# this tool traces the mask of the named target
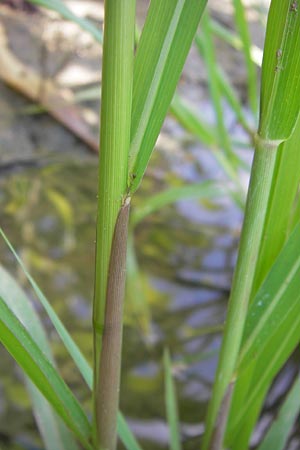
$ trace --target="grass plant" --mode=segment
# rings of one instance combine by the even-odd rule
[[[242,47],[247,69],[249,103],[255,117],[257,109],[256,73],[244,6],[241,0],[233,0],[238,38],[219,26],[205,13],[202,19],[201,34],[197,31],[207,0],[152,0],[135,53],[135,0],[106,0],[103,53],[97,230],[93,316],[94,344],[93,371],[44,295],[29,273],[2,230],[1,235],[19,263],[28,281],[44,308],[93,395],[93,420],[89,421],[86,413],[58,373],[43,326],[33,311],[28,298],[9,274],[0,267],[0,339],[24,371],[35,413],[40,412],[38,424],[47,450],[78,449],[75,438],[85,449],[116,450],[118,433],[127,450],[142,450],[118,410],[128,222],[131,198],[141,182],[169,107],[174,116],[191,132],[205,141],[217,154],[217,158],[236,187],[228,191],[242,208],[242,189],[239,182],[239,171],[244,164],[234,151],[233,143],[225,124],[222,103],[223,95],[235,112],[238,120],[252,139],[253,133],[234,91],[217,64],[213,41],[214,34],[225,37],[232,45]],[[300,340],[300,259],[299,254],[300,242],[299,205],[300,159],[297,147],[300,136],[300,30],[298,2],[291,0],[272,0],[269,13],[262,69],[260,114],[243,227],[214,388],[208,411],[202,450],[246,449],[266,395],[273,380]],[[196,44],[205,61],[209,77],[209,87],[217,125],[209,127],[174,93],[186,58],[196,33]],[[221,196],[225,189],[209,181],[198,185],[167,189],[150,199],[146,207],[133,213],[131,222],[133,227],[148,214],[179,198]],[[259,449],[283,450],[293,422],[299,410],[299,400],[295,401],[295,393],[299,393],[299,382],[297,378],[278,417],[261,443]],[[181,449],[179,419],[170,355],[166,349],[164,356],[166,407],[170,431],[170,449]],[[102,41],[102,35],[89,22],[76,18],[60,0],[31,0],[37,4],[50,7],[90,32],[96,40]],[[130,252],[133,247],[130,236]]]
[[[208,415],[204,448],[221,448],[230,405],[230,401],[223,407],[227,394],[231,396],[234,390],[234,383],[238,387],[238,375],[235,371],[245,327],[245,322],[249,316],[248,309],[254,291],[256,272],[259,263],[260,249],[263,244],[264,233],[267,234],[266,225],[268,220],[270,203],[275,181],[279,190],[276,167],[280,145],[292,137],[296,127],[300,106],[300,86],[297,74],[299,59],[299,39],[300,27],[297,21],[297,14],[290,1],[282,2],[273,0],[270,9],[267,28],[262,74],[260,121],[256,142],[256,146],[239,252],[232,287],[226,325],[213,395]],[[246,432],[243,437],[238,440],[239,449],[246,448],[249,437]],[[224,428],[220,433],[212,432],[218,420],[218,414]],[[292,151],[286,156],[294,162],[298,160],[297,150],[294,146]],[[270,270],[271,266],[266,266],[266,273]],[[255,361],[249,371],[254,370]],[[279,31],[274,39],[275,29]],[[274,297],[274,308],[276,300]],[[233,414],[237,411],[235,407]]]

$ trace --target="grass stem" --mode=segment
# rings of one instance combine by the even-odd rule
[[[93,312],[94,344],[94,414],[93,432],[95,448],[114,450],[116,440],[115,435],[116,405],[110,405],[110,400],[118,404],[119,380],[119,375],[110,378],[102,369],[111,363],[102,359],[111,358],[106,350],[109,345],[106,340],[114,335],[119,344],[114,344],[120,353],[120,341],[122,334],[122,318],[118,317],[119,330],[109,331],[111,317],[105,318],[105,314],[114,314],[114,305],[109,304],[117,296],[121,302],[124,289],[121,282],[120,292],[111,294],[118,286],[112,287],[114,280],[118,280],[116,273],[108,271],[116,251],[115,246],[121,246],[118,234],[126,241],[126,229],[124,215],[127,210],[126,196],[128,175],[128,157],[130,138],[134,44],[135,16],[135,0],[105,0],[105,23],[103,49],[100,144],[99,167],[98,206],[96,241],[95,279]],[[110,431],[105,432],[103,425],[107,420],[107,413],[111,422]],[[125,269],[121,256],[117,268],[123,273]],[[104,395],[102,385],[106,387],[113,397]],[[115,354],[115,365],[119,365],[120,354]],[[124,223],[120,232],[120,221]]]
[[[220,408],[229,385],[234,379],[235,367],[241,343],[246,316],[250,299],[257,261],[266,218],[267,208],[270,196],[278,147],[280,142],[264,141],[257,135],[256,146],[245,213],[245,217],[242,231],[238,256],[229,303],[224,335],[213,394],[208,413],[203,449],[210,448],[212,437]],[[229,412],[229,405],[227,405],[227,416]],[[222,420],[225,421],[224,414]]]

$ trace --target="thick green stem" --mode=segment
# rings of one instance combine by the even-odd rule
[[[227,408],[220,409],[229,385],[234,381],[234,371],[241,343],[248,306],[251,294],[257,261],[262,238],[274,172],[277,150],[280,142],[265,141],[257,137],[255,153],[252,170],[243,226],[240,243],[237,262],[233,280],[224,335],[213,393],[208,412],[204,439],[203,450],[215,448],[213,438],[217,421],[222,419],[218,415],[220,410],[223,416],[222,423],[226,422],[230,406],[230,400],[226,402]]]
[[[96,251],[94,299],[93,310],[94,342],[94,437],[95,447],[99,447],[101,440],[99,430],[100,416],[107,407],[104,403],[99,407],[98,399],[100,386],[104,381],[99,374],[99,369],[103,362],[99,360],[102,358],[102,337],[105,324],[105,313],[108,308],[106,304],[109,300],[108,295],[108,278],[112,249],[112,243],[118,216],[126,197],[128,174],[128,156],[130,140],[134,43],[135,17],[135,0],[105,0],[105,19],[103,53],[101,121],[100,139],[99,175]],[[119,390],[119,386],[115,385],[112,389]],[[108,449],[113,450],[113,443]]]

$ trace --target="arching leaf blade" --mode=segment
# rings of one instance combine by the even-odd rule
[[[177,399],[176,395],[175,386],[172,374],[171,360],[169,351],[165,348],[163,359],[164,364],[165,380],[165,400],[167,416],[169,426],[170,440],[170,450],[181,450],[180,429],[180,423],[179,419]]]
[[[28,271],[4,232],[0,227],[0,234],[19,264],[38,298],[48,315],[52,323],[69,353],[84,379],[89,388],[92,389],[92,370],[79,348],[66,329],[42,291]]]
[[[249,28],[244,4],[243,4],[242,0],[233,0],[234,12],[234,16],[237,29],[242,42],[242,49],[244,56],[247,73],[248,89],[248,96],[250,105],[253,112],[256,116],[258,104],[257,99],[257,77],[256,68],[254,63],[252,59],[251,48],[251,40]]]
[[[41,322],[30,301],[24,292],[8,272],[0,265],[0,294],[3,298],[11,310],[21,322],[33,339],[39,346],[50,362],[55,365],[50,346],[45,331]],[[31,398],[33,406],[33,410],[39,430],[44,441],[46,450],[76,450],[78,447],[71,433],[65,426],[61,419],[57,416],[52,407],[44,397],[29,379],[25,377],[26,386]]]
[[[289,436],[300,409],[300,377],[298,375],[287,395],[279,411],[267,432],[257,450],[284,450]]]
[[[166,0],[162,2],[158,0],[152,0],[138,46],[134,64],[133,96],[131,138],[129,169],[131,174],[130,181],[130,192],[135,191],[139,184],[143,175],[169,107],[184,64],[203,11],[208,0]]]
[[[85,446],[89,450],[90,425],[81,407],[76,399],[50,362],[34,341],[26,329],[7,305],[1,295],[0,297],[0,339],[2,343],[30,379],[41,392],[53,407],[57,413]]]
[[[236,380],[227,432],[227,444],[232,445],[238,441],[240,449],[246,448],[254,422],[250,423],[249,416],[256,418],[266,392],[275,376],[299,342],[300,338],[300,259],[299,251],[300,245],[300,224],[298,224],[283,248],[249,308],[241,350],[236,372]]]
[[[78,24],[81,28],[91,34],[93,38],[97,41],[102,44],[103,37],[101,31],[90,21],[86,19],[80,17],[73,13],[66,5],[63,1],[59,0],[28,0],[33,4],[47,8],[56,12],[66,19]]]
[[[228,186],[222,186],[222,187],[213,181],[205,181],[203,182],[169,188],[151,196],[143,206],[136,207],[132,214],[131,223],[135,225],[142,221],[146,216],[170,204],[180,200],[189,199],[197,199],[206,198],[204,199],[218,198],[231,192],[230,191]]]
[[[119,411],[117,419],[117,426],[118,434],[122,442],[127,450],[142,450],[142,449],[128,426],[128,425],[123,415]]]
[[[46,450],[78,450],[79,448],[69,429],[64,424],[60,418],[55,412],[50,404],[30,380],[28,377],[25,377],[26,388],[31,398],[33,409],[33,413],[43,440]]]

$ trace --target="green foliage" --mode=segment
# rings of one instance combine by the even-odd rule
[[[119,412],[117,420],[117,426],[118,434],[121,438],[122,442],[127,450],[142,450],[140,446],[129,428],[123,415]]]
[[[2,229],[0,227],[0,234],[14,256],[20,266],[31,286],[41,304],[44,308],[57,332],[81,374],[87,385],[91,388],[92,386],[92,371],[90,367],[82,353],[51,306],[51,305],[26,268],[24,264],[18,255]]]
[[[180,424],[179,419],[177,402],[175,386],[172,374],[172,368],[170,355],[168,349],[165,349],[163,358],[165,375],[165,398],[167,417],[169,426],[170,438],[170,450],[181,450],[181,444],[179,424]]]
[[[256,115],[257,109],[257,77],[256,68],[254,63],[252,59],[251,50],[251,40],[245,8],[243,4],[242,0],[233,0],[235,21],[239,35],[241,39],[242,43],[242,48],[244,55],[246,65],[248,80],[248,95],[250,106],[254,114]]]
[[[53,407],[57,413],[71,429],[87,449],[90,448],[89,441],[91,429],[85,414],[78,402],[60,376],[52,364],[42,351],[39,346],[20,321],[9,306],[9,302],[3,298],[9,298],[10,292],[6,289],[5,296],[0,295],[0,340],[20,366],[29,378],[38,388]],[[2,279],[4,279],[4,273],[2,273]]]
[[[217,148],[218,144],[215,134],[216,134],[216,130],[201,119],[200,118],[187,103],[184,99],[183,99],[176,93],[175,93],[172,100],[170,111],[172,114],[184,128],[193,134],[202,142],[206,145],[211,148]]]
[[[159,0],[152,0],[140,39],[135,58],[134,69],[133,98],[131,128],[131,141],[129,159],[130,192],[135,192],[142,178],[169,107],[184,64],[207,0],[167,0],[163,2]]]
[[[216,123],[218,135],[219,147],[224,149],[225,154],[231,162],[230,167],[233,168],[231,175],[234,181],[238,183],[237,175],[234,170],[238,164],[238,159],[231,146],[231,140],[225,124],[225,116],[223,112],[222,102],[221,87],[219,80],[218,73],[215,69],[217,64],[215,50],[213,42],[213,36],[211,30],[210,16],[206,13],[202,17],[201,28],[202,32],[201,37],[202,42],[200,44],[200,39],[197,34],[195,41],[198,46],[199,46],[206,64],[208,84],[211,99],[216,117]]]
[[[54,363],[48,343],[46,341],[46,336],[38,317],[32,308],[28,299],[18,286],[18,284],[0,267],[0,277],[1,281],[0,290],[0,295],[3,295],[17,317],[22,319],[22,323],[31,334],[42,350],[47,356],[52,364]],[[52,323],[90,390],[92,390],[93,384],[93,374],[91,368],[75,342],[66,329],[35,281],[29,273],[16,251],[1,228],[0,229],[0,234],[10,249],[25,275],[42,306],[44,307]],[[68,449],[68,444],[66,438],[64,437],[65,431],[56,430],[53,428],[58,426],[51,408],[46,400],[42,396],[38,396],[36,391],[28,378],[28,385],[33,403],[39,413],[40,426],[42,435],[47,434],[45,440],[47,444],[52,446],[56,445],[56,449],[60,449],[59,445],[61,440],[63,444],[62,450]],[[125,446],[127,450],[139,450],[139,446],[127,424],[122,414],[119,412],[117,420],[119,437]],[[61,438],[54,439],[59,432],[62,434]],[[41,417],[47,417],[42,422]],[[52,441],[48,441],[52,436]],[[43,425],[47,422],[47,426]]]
[[[90,21],[79,17],[70,10],[65,4],[62,0],[28,0],[33,4],[47,8],[56,12],[64,18],[73,22],[77,24],[84,30],[91,34],[94,39],[100,43],[102,43],[102,34],[99,30],[97,26],[96,26]]]
[[[208,414],[204,448],[222,445],[224,430],[217,434],[213,431],[218,421],[226,422],[230,407],[221,408],[230,386],[233,387],[233,400],[227,438],[232,446],[241,450],[247,447],[249,438],[268,388],[272,380],[299,340],[299,335],[294,327],[297,323],[292,311],[287,321],[281,316],[272,340],[271,327],[264,328],[265,333],[259,347],[263,352],[261,356],[253,355],[248,362],[249,367],[240,366],[240,348],[245,326],[248,322],[252,309],[248,313],[248,306],[264,277],[270,270],[275,258],[284,242],[281,235],[273,257],[265,259],[265,254],[270,251],[264,243],[265,237],[271,247],[277,238],[278,231],[285,233],[284,239],[288,238],[288,226],[298,188],[299,166],[297,148],[290,143],[288,154],[283,150],[287,147],[278,148],[282,141],[289,138],[295,127],[299,113],[299,82],[298,71],[300,26],[296,21],[292,3],[272,0],[268,21],[262,73],[261,104],[260,122],[252,171],[238,258],[231,293],[228,314],[214,391]],[[275,47],[279,45],[283,47],[288,59],[287,70],[277,70],[274,63],[280,54],[276,53]],[[289,206],[279,227],[274,226],[276,209],[277,217],[282,213],[276,208],[278,201]],[[286,188],[283,173],[287,176],[287,168],[293,165],[295,177]],[[278,290],[284,292],[284,274],[280,273]],[[268,344],[269,337],[274,346],[264,351],[263,343]],[[276,297],[270,296],[272,307],[277,309]],[[262,310],[258,309],[255,316],[258,323]],[[267,289],[276,288],[274,278]],[[267,238],[269,230],[272,236],[272,242]],[[275,26],[278,31],[274,38]],[[287,102],[293,96],[293,102]],[[259,275],[257,267],[262,269]],[[233,385],[237,376],[239,380]],[[270,231],[273,227],[276,233]],[[236,440],[234,433],[238,433]],[[275,321],[274,317],[268,319]]]
[[[218,22],[212,19],[211,27],[215,35],[224,41],[237,50],[243,49],[244,45],[242,40],[240,36]],[[257,66],[261,66],[262,60],[262,50],[257,46],[250,43],[250,56],[252,60]],[[248,38],[244,39],[244,43],[245,43],[247,48],[247,42],[249,42]]]
[[[300,242],[300,225],[297,225],[258,292],[249,309],[245,326],[243,341],[240,352],[235,376],[236,382],[232,403],[227,436],[228,445],[240,449],[247,448],[247,441],[254,425],[249,419],[249,412],[255,420],[258,412],[257,408],[260,404],[271,382],[300,340],[300,258],[299,254]]]
[[[110,0],[105,3],[106,11],[105,20],[102,77],[102,95],[101,114],[98,207],[96,251],[96,268],[93,321],[94,325],[95,358],[94,365],[94,440],[104,447],[115,448],[114,425],[118,398],[120,362],[121,357],[120,344],[122,337],[122,319],[110,317],[110,312],[115,315],[122,310],[123,284],[121,277],[125,270],[120,264],[126,250],[127,226],[123,212],[129,209],[130,197],[140,183],[172,99],[181,72],[207,0],[182,0],[161,2],[157,0],[151,2],[135,56],[133,47],[134,35],[134,14],[135,2],[119,2]],[[119,329],[110,334],[111,343],[105,345],[107,334],[102,330],[111,329],[111,323],[118,323]],[[118,349],[113,355],[105,349],[114,345],[114,340],[118,340]],[[110,265],[116,256],[120,265]]]
[[[261,84],[261,100],[259,134],[263,139],[280,141],[288,139],[291,135],[294,129],[299,114],[300,104],[300,80],[299,76],[300,64],[300,34],[299,17],[297,9],[297,3],[289,0],[272,0],[268,17]]]
[[[0,265],[0,277],[1,281],[0,288],[0,295],[5,299],[6,303],[13,313],[21,322],[33,339],[39,346],[48,359],[51,364],[55,365],[48,340],[42,324],[30,301],[23,291],[12,277]],[[27,376],[25,379],[27,388],[31,398],[35,417],[45,444],[46,450],[75,450],[77,446],[71,434],[57,416],[49,403],[30,380]]]
[[[300,379],[298,375],[286,397],[281,407],[277,416],[267,432],[261,444],[259,445],[258,450],[284,450],[286,447],[287,441],[295,421],[299,414],[300,406],[299,397],[300,399]]]
[[[300,33],[298,3],[291,0],[272,0],[269,14],[262,71],[260,119],[245,218],[218,370],[208,414],[203,449],[223,449],[223,438],[229,447],[241,450],[246,449],[264,399],[272,381],[300,340],[300,276],[300,226],[298,222],[299,211],[300,155],[296,148],[300,138]],[[142,179],[169,106],[171,112],[183,127],[211,148],[217,160],[234,184],[233,190],[209,182],[166,189],[149,199],[144,207],[136,210],[132,217],[132,225],[137,224],[148,214],[178,199],[220,196],[229,192],[241,207],[244,203],[243,190],[239,180],[239,171],[246,166],[236,153],[224,120],[223,97],[228,103],[251,140],[254,135],[236,93],[217,62],[213,40],[215,36],[222,37],[232,46],[243,51],[248,79],[248,101],[255,117],[257,109],[256,49],[251,44],[245,9],[241,0],[233,0],[237,36],[209,18],[208,13],[203,17],[201,33],[197,33],[195,42],[204,60],[208,75],[208,84],[217,124],[209,127],[178,94],[172,98],[207,0],[152,0],[135,55],[133,50],[135,2],[120,2],[107,0],[103,68],[101,140],[94,319],[96,349],[94,387],[94,397],[97,398],[98,371],[106,305],[106,294],[109,275],[109,265],[119,211],[127,195],[134,193]],[[19,297],[25,298],[24,307],[17,313],[13,304],[13,289],[0,290],[0,332],[2,341],[32,381],[27,381],[35,409],[40,411],[50,428],[40,425],[47,450],[72,449],[76,445],[61,421],[67,424],[86,448],[90,448],[91,428],[82,409],[57,372],[42,327],[32,333],[28,326],[28,299],[14,287]],[[36,294],[89,387],[93,384],[91,369],[78,348],[0,229],[1,234],[17,259]],[[299,407],[299,379],[297,379],[276,421],[270,429],[259,449],[282,450]],[[172,450],[181,449],[176,396],[171,370],[170,354],[166,351],[164,355],[166,402]],[[92,23],[73,14],[61,0],[30,0],[35,4],[55,10],[65,18],[74,21],[101,43],[102,35]],[[118,418],[118,431],[127,450],[141,450],[120,412]],[[51,199],[60,209],[66,223],[70,223],[70,213],[57,195],[51,194]],[[35,387],[36,385],[61,418],[60,420]],[[1,279],[9,280],[9,275],[0,272]]]
[[[263,233],[263,237],[261,242],[253,287],[252,296],[253,297],[267,274],[295,225],[295,221],[298,221],[297,206],[299,202],[300,164],[300,152],[296,150],[300,137],[300,120],[298,119],[295,130],[290,138],[285,142],[280,145],[276,159],[274,171],[275,175],[273,179],[269,201],[267,207],[267,215]]]
[[[134,226],[143,220],[148,215],[165,206],[180,200],[193,198],[197,199],[206,198],[206,199],[213,198],[217,198],[229,192],[229,188],[218,186],[215,182],[207,181],[205,182],[169,188],[156,194],[151,196],[143,206],[140,206],[133,211],[131,221]]]

